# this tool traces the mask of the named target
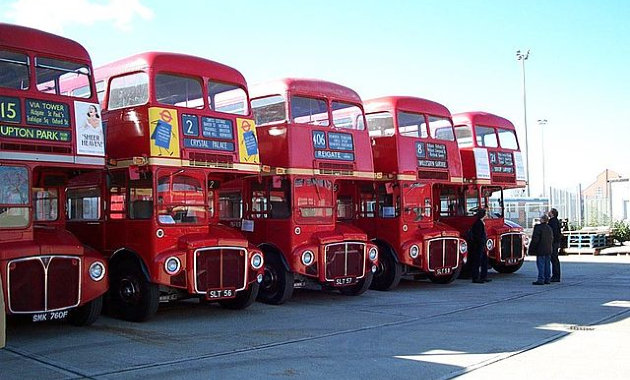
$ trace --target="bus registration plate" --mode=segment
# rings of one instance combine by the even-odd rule
[[[518,263],[518,259],[516,258],[510,258],[506,259],[506,264],[509,265],[514,265]]]
[[[355,282],[355,278],[353,277],[344,277],[342,278],[337,278],[334,280],[335,286],[344,286],[353,284]]]
[[[450,273],[452,272],[452,268],[448,267],[443,267],[445,268],[438,268],[435,270],[435,274],[439,276],[452,274]]]
[[[58,320],[62,320],[68,317],[69,312],[68,310],[64,310],[62,311],[58,311],[41,313],[33,314],[32,317],[32,321],[35,322],[40,322]]]
[[[234,288],[229,288],[225,289],[216,289],[208,290],[206,294],[206,298],[211,300],[222,299],[226,299],[233,298],[236,296],[236,292]]]

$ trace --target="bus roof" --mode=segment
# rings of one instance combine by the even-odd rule
[[[199,57],[176,53],[160,52],[145,52],[124,58],[99,67],[95,70],[97,80],[103,79],[104,76],[109,77],[116,75],[152,68],[157,70],[194,76],[202,76],[244,86],[247,87],[246,81],[243,75],[237,70],[229,66],[210,60]]]
[[[475,112],[470,112],[458,113],[453,115],[453,121],[455,126],[463,124],[472,125],[472,124],[476,125],[480,124],[485,126],[498,127],[511,130],[515,130],[514,125],[509,120],[499,116],[490,113],[477,111]]]
[[[255,84],[250,87],[250,94],[251,98],[261,97],[269,95],[279,94],[283,94],[287,92],[298,93],[310,96],[332,98],[336,100],[341,100],[361,104],[361,99],[357,92],[347,87],[334,83],[326,81],[314,79],[292,78],[286,78]]]
[[[451,113],[448,108],[441,104],[430,100],[416,97],[406,96],[387,96],[366,100],[364,103],[365,112],[368,113],[382,111],[390,109],[396,109],[414,112],[421,112],[436,116],[447,117],[451,117]]]
[[[4,23],[0,23],[0,46],[16,50],[27,50],[50,55],[73,59],[80,61],[90,61],[90,57],[87,51],[82,45],[75,41],[53,34],[36,29],[27,27]]]

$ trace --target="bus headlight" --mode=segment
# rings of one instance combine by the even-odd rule
[[[181,263],[179,259],[176,257],[170,257],[165,261],[164,268],[166,273],[170,275],[174,275],[178,273],[181,267]]]
[[[369,249],[368,255],[370,260],[372,261],[376,261],[378,257],[378,249],[375,247],[373,247]]]
[[[523,237],[523,244],[525,247],[529,247],[530,241],[530,239],[528,235],[522,235]]]
[[[314,254],[312,251],[308,250],[307,250],[302,253],[301,258],[302,264],[306,266],[310,266],[314,261]]]
[[[494,249],[494,243],[493,239],[488,239],[486,242],[486,247],[488,251],[492,251],[490,250]]]
[[[255,253],[251,258],[250,263],[252,268],[256,270],[260,269],[263,265],[263,261],[264,262],[262,254],[258,253]]]
[[[463,239],[460,243],[460,253],[462,254],[466,253],[468,249],[466,240],[465,242]]]
[[[412,245],[409,250],[410,257],[414,259],[418,257],[419,255],[419,247],[416,245]]]
[[[105,268],[104,264],[98,261],[92,263],[89,268],[89,272],[90,278],[94,281],[99,281],[104,278],[105,274]]]

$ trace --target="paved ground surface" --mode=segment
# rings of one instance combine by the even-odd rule
[[[446,379],[458,376],[464,378],[559,379],[630,379],[630,256],[563,256],[563,283],[535,287],[530,283],[535,277],[535,264],[528,260],[520,271],[509,276],[490,272],[494,282],[476,285],[462,279],[446,286],[424,282],[403,282],[397,290],[389,292],[370,291],[359,297],[347,297],[332,293],[299,290],[287,304],[280,306],[256,304],[244,311],[234,311],[188,302],[161,307],[155,319],[139,324],[102,317],[90,328],[77,328],[61,323],[34,324],[19,320],[9,320],[7,348],[0,350],[0,379],[34,378],[43,379],[89,378],[106,379],[150,378],[223,379],[267,378],[288,379],[330,378],[335,379]]]

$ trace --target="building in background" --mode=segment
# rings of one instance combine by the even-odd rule
[[[628,220],[630,217],[630,186],[629,179],[623,177],[618,173],[612,170],[606,169],[597,176],[594,182],[585,188],[582,192],[584,221],[583,225],[590,226],[607,225],[611,223],[611,214],[613,221],[620,220]]]

